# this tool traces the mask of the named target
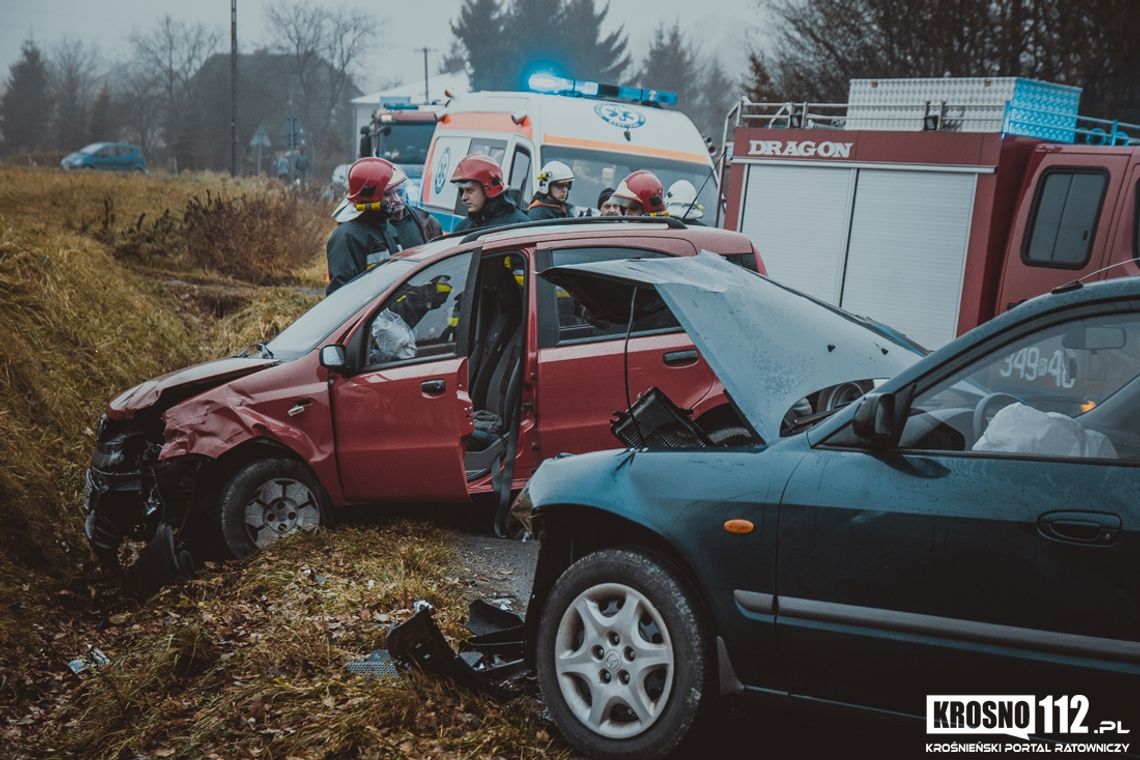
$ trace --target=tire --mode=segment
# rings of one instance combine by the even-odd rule
[[[220,549],[227,558],[244,559],[265,548],[276,539],[299,532],[314,532],[322,522],[326,522],[327,498],[319,482],[305,466],[296,460],[285,458],[262,458],[247,464],[235,472],[222,488],[217,504],[217,521]]]
[[[712,694],[712,656],[699,605],[692,590],[662,561],[638,550],[608,549],[589,554],[569,567],[556,582],[541,612],[536,649],[537,677],[547,709],[565,738],[579,751],[591,757],[652,759],[667,756],[683,742]],[[621,613],[632,603],[639,618],[626,620]]]

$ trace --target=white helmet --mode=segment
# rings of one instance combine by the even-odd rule
[[[575,178],[573,172],[569,166],[562,162],[554,160],[546,163],[536,176],[538,192],[542,194],[549,194],[550,184],[554,183],[571,181]]]
[[[671,185],[666,194],[666,202],[669,216],[687,220],[700,219],[704,213],[703,205],[696,200],[697,194],[694,185],[686,180],[678,180]]]

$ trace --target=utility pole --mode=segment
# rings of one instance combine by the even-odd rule
[[[429,82],[428,55],[429,51],[434,53],[435,49],[425,47],[417,49],[423,52],[424,60],[424,103],[430,103]]]
[[[238,53],[237,42],[237,0],[231,0],[231,48],[230,71],[231,107],[231,176],[237,176],[237,72],[237,57]]]

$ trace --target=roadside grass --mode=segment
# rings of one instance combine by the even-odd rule
[[[522,699],[503,705],[415,672],[394,679],[351,675],[344,666],[383,645],[388,627],[411,616],[413,600],[425,599],[435,605],[435,618],[449,637],[462,637],[462,581],[451,572],[451,553],[443,533],[424,524],[401,520],[383,530],[348,528],[281,541],[245,565],[224,565],[192,583],[168,589],[122,618],[117,638],[102,646],[111,663],[84,674],[81,683],[35,739],[42,751],[87,758],[152,757],[288,757],[311,758],[368,757],[568,757],[546,730],[534,700]]]
[[[90,557],[78,508],[98,418],[109,399],[142,380],[191,363],[231,354],[274,334],[318,299],[324,272],[322,227],[328,210],[293,200],[270,200],[272,223],[241,231],[257,203],[244,199],[274,192],[270,184],[209,175],[158,177],[73,173],[0,166],[0,542],[0,756],[15,757],[133,758],[568,757],[550,735],[533,698],[502,705],[417,673],[390,680],[352,676],[344,665],[383,645],[388,625],[408,618],[414,599],[429,599],[447,636],[463,637],[463,588],[444,532],[418,523],[329,531],[280,543],[249,563],[206,567],[197,580],[168,588],[144,603],[130,597]],[[218,265],[205,241],[226,240],[230,234],[257,238],[262,249],[231,245]],[[67,667],[72,658],[91,658],[92,645],[105,652],[111,662],[74,675]],[[264,251],[288,247],[294,253],[267,264]],[[185,224],[186,208],[201,216]]]

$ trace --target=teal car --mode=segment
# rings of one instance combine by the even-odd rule
[[[60,168],[67,170],[79,169],[142,172],[146,172],[146,165],[140,148],[134,144],[101,142],[91,144],[63,158],[60,163]]]
[[[987,727],[971,724],[937,695],[1022,695],[1031,708],[1008,733],[1058,741],[1127,742],[1140,717],[1140,432],[1140,277],[1064,287],[1023,304],[926,356],[897,335],[705,254],[683,260],[601,262],[547,270],[544,276],[617,321],[658,300],[666,303],[717,375],[751,433],[753,442],[728,448],[708,447],[698,426],[664,399],[644,396],[615,427],[630,448],[551,459],[541,464],[513,511],[542,542],[527,620],[527,657],[555,724],[577,750],[594,758],[658,758],[682,751],[701,715],[723,701],[787,700],[895,718],[927,729],[927,741],[954,740]],[[869,379],[874,389],[851,404],[789,419],[787,411],[818,388]]]

